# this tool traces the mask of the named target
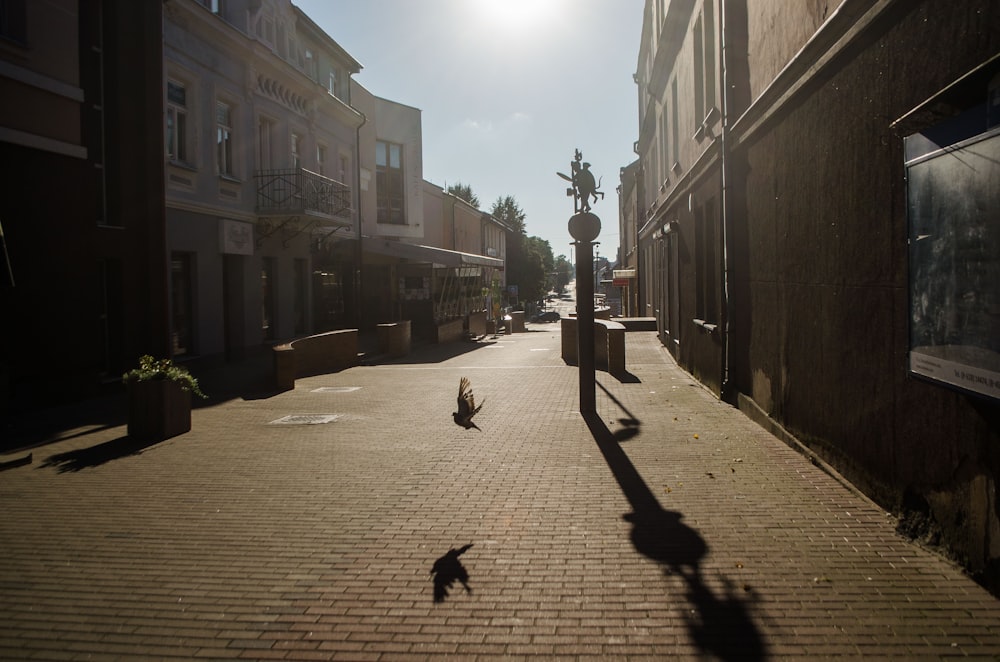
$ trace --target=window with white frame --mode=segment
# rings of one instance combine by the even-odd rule
[[[382,141],[376,141],[376,179],[377,223],[405,224],[404,204],[403,145]]]
[[[344,154],[339,154],[339,181],[343,184],[348,182],[349,165],[350,161],[348,156]]]
[[[331,69],[328,73],[328,93],[336,97],[337,93],[336,88],[337,77],[337,73],[335,69]]]
[[[187,96],[185,84],[172,80],[167,81],[166,137],[166,149],[169,160],[176,162],[188,162]]]
[[[218,101],[216,105],[216,113],[217,133],[216,138],[217,146],[217,167],[219,175],[234,175],[233,148],[233,136],[232,109],[230,105],[224,102]]]
[[[291,136],[290,147],[291,155],[291,167],[297,169],[301,167],[301,144],[302,140],[300,135],[296,133],[292,133]]]
[[[321,144],[317,144],[316,154],[317,170],[318,174],[325,175],[327,155],[327,147]]]

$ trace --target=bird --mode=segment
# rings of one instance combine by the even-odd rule
[[[467,429],[473,428],[480,430],[476,424],[472,421],[473,416],[479,412],[485,399],[476,407],[470,381],[467,377],[462,377],[460,380],[457,402],[458,406],[458,411],[453,413],[453,419],[455,423]]]

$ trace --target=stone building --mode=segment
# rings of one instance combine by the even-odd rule
[[[0,210],[0,287],[0,412],[39,407],[113,388],[132,359],[144,352],[165,353],[168,349],[166,293],[163,186],[161,4],[110,0],[9,1],[3,3],[0,39],[0,159],[5,165]]]
[[[322,326],[350,325],[343,289],[331,294],[325,275],[312,264],[314,247],[338,232],[350,234],[357,222],[357,135],[365,117],[351,105],[350,76],[360,71],[360,64],[289,0],[202,2],[195,0],[169,0],[164,3],[164,113],[166,144],[167,247],[169,260],[171,354],[176,357],[240,357],[274,341],[313,332]]]
[[[940,544],[986,585],[1000,590],[1000,345],[999,238],[995,219],[1000,208],[996,187],[1000,6],[987,0],[820,0],[793,4],[779,0],[647,0],[636,75],[640,104],[638,155],[640,308],[657,318],[662,341],[682,366],[722,397],[834,466],[900,519],[900,530]]]

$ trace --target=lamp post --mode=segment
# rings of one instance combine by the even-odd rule
[[[570,165],[572,175],[556,172],[561,178],[571,183],[572,187],[567,189],[566,194],[574,198],[574,214],[568,222],[569,232],[575,240],[573,245],[576,249],[577,301],[577,351],[580,399],[580,411],[584,416],[596,414],[594,338],[594,270],[593,247],[601,229],[600,218],[591,212],[591,198],[596,202],[605,196],[599,189],[599,183],[590,171],[590,164],[583,161],[581,150],[576,149]]]
[[[576,302],[577,308],[577,349],[579,381],[580,412],[585,415],[596,413],[594,338],[594,287],[591,277],[578,278]],[[569,221],[569,232],[575,240],[577,274],[593,274],[593,252],[594,240],[599,235],[601,224],[599,217],[589,212],[582,212],[574,215]]]

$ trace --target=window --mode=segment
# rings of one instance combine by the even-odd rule
[[[349,158],[341,153],[339,160],[339,181],[342,183],[347,183],[349,180]]]
[[[175,81],[167,81],[166,142],[166,148],[168,157],[172,162],[188,162],[188,137],[187,122],[186,89],[184,85]]]
[[[714,200],[708,200],[704,206],[697,209],[695,213],[696,255],[697,262],[696,267],[697,288],[696,297],[696,308],[698,317],[706,323],[718,323],[717,294],[716,290],[717,284],[716,272],[717,268],[717,222]]]
[[[671,102],[670,106],[671,126],[671,134],[670,139],[672,167],[679,165],[679,124],[678,113],[679,105],[677,79],[674,78],[671,85]]]
[[[713,0],[705,0],[702,16],[697,19],[694,29],[694,93],[696,129],[701,128],[709,114],[715,108],[716,100],[715,77],[715,45]]]
[[[327,150],[325,146],[321,145],[317,145],[316,155],[317,167],[317,171],[319,175],[326,175],[325,170],[326,156]]]
[[[669,160],[668,149],[668,110],[667,106],[661,106],[660,119],[658,130],[659,148],[659,159],[658,163],[659,171],[659,179],[662,184],[666,183],[669,177],[669,171],[672,164]]]
[[[291,149],[291,167],[297,169],[301,167],[301,155],[300,157],[301,137],[297,134],[292,132],[290,145]]]
[[[257,28],[257,35],[267,46],[273,46],[275,42],[275,21],[273,17],[265,16],[260,21]]]
[[[379,141],[376,144],[376,185],[377,207],[377,223],[405,224],[404,208],[403,151],[402,145]]]
[[[331,69],[328,75],[328,92],[332,95],[336,96],[337,94],[336,88],[337,76],[336,70]]]
[[[703,90],[706,115],[716,107],[716,79],[714,13],[714,0],[705,0],[703,12],[704,48],[704,81]]]
[[[216,112],[217,130],[217,158],[218,174],[233,176],[234,172],[232,141],[233,137],[231,106],[222,102],[217,102]]]
[[[187,253],[173,253],[171,257],[171,330],[172,350],[173,356],[183,356],[193,354],[193,330],[195,326],[193,317],[194,281],[192,254]]]
[[[705,113],[704,80],[704,71],[705,67],[703,39],[703,22],[700,15],[695,23],[693,35],[694,47],[694,104],[695,112],[694,121],[696,130],[701,128]]]
[[[272,146],[272,138],[274,134],[275,123],[269,119],[260,117],[258,125],[257,150],[257,160],[258,168],[265,170],[273,169]]]

